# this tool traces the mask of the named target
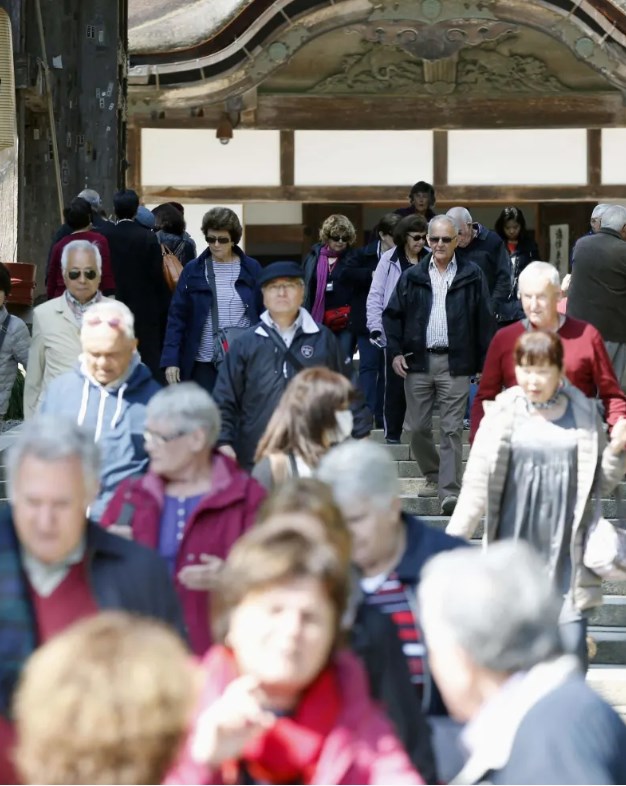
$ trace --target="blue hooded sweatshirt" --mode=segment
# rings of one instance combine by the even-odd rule
[[[148,458],[144,444],[144,433],[147,402],[160,388],[147,366],[140,361],[139,355],[135,353],[127,374],[112,385],[102,386],[88,374],[83,364],[53,380],[44,395],[40,411],[45,413],[68,417],[93,432],[95,441],[100,446],[101,458],[101,478],[100,493],[90,509],[90,519],[98,522],[110,499],[121,481],[131,476],[144,474],[148,466]]]

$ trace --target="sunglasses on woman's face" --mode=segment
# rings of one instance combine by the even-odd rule
[[[231,242],[231,238],[228,236],[221,236],[207,235],[206,240],[209,245],[216,244],[218,243],[222,245],[228,244]]]
[[[334,241],[335,242],[348,243],[350,240],[349,236],[337,235],[330,235],[330,240]]]
[[[74,281],[79,279],[82,275],[86,279],[91,281],[96,279],[98,274],[96,270],[91,269],[85,270],[71,269],[67,274],[69,279]]]
[[[423,241],[427,240],[426,239],[426,234],[424,233],[422,234],[418,233],[412,234],[414,233],[407,233],[407,237],[411,238],[414,242]]]

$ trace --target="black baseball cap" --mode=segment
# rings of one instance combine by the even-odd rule
[[[259,285],[263,287],[272,281],[279,278],[293,278],[304,279],[304,271],[302,267],[299,263],[290,261],[272,263],[263,269],[258,280]]]

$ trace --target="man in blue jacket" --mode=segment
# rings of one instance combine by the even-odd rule
[[[99,452],[90,435],[70,420],[55,415],[38,415],[27,422],[10,451],[8,463],[8,487],[11,506],[0,511],[0,772],[7,773],[9,747],[13,734],[10,721],[11,699],[24,664],[33,650],[73,623],[104,609],[118,609],[160,620],[185,636],[182,616],[166,564],[156,552],[107,532],[87,519],[84,513],[98,491]],[[4,783],[16,783],[13,776]]]
[[[137,350],[133,316],[128,307],[117,301],[104,301],[91,307],[83,320],[81,332],[82,353],[77,368],[54,379],[44,394],[40,412],[68,417],[91,431],[95,442],[101,446],[103,456],[100,491],[90,510],[91,520],[98,521],[119,483],[127,477],[142,474],[147,470],[148,460],[143,438],[146,406],[149,400],[160,388],[147,366],[143,364]]]

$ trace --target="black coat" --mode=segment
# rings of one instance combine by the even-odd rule
[[[157,379],[161,379],[160,359],[168,308],[171,296],[163,275],[162,256],[160,246],[154,233],[132,220],[123,220],[107,231],[113,274],[115,279],[117,299],[126,304],[135,315],[135,333],[139,343],[138,347],[142,360],[150,369]]]
[[[352,283],[344,278],[344,272],[348,261],[355,253],[353,249],[346,248],[329,273],[328,282],[332,284],[332,292],[326,292],[324,310],[335,309],[347,305],[351,305],[353,298],[353,288]],[[313,246],[304,261],[305,298],[303,306],[310,312],[316,300],[317,284],[317,266],[323,243],[318,243]]]
[[[367,673],[372,697],[382,704],[412,762],[427,784],[438,782],[429,724],[422,710],[414,687],[411,682],[409,669],[394,624],[390,618],[371,605],[361,602],[358,606],[355,618],[351,628],[350,640],[351,648],[363,660]]]
[[[352,288],[352,296],[350,302],[351,310],[349,328],[356,335],[368,335],[366,323],[366,303],[372,281],[373,274],[379,261],[379,252],[380,243],[377,239],[350,254],[346,260],[340,272],[340,280]]]
[[[457,376],[470,376],[481,370],[488,347],[495,330],[495,322],[491,313],[489,295],[484,277],[480,269],[472,263],[457,259],[457,272],[449,288],[446,299],[450,374]],[[432,307],[432,289],[429,272],[429,265],[432,254],[402,273],[395,290],[383,315],[383,323],[389,351],[392,357],[405,355],[410,372],[426,372],[428,368],[428,355],[426,345],[426,333]]]
[[[520,239],[516,248],[510,255],[511,275],[509,294],[505,301],[500,300],[496,305],[496,319],[500,325],[506,325],[524,318],[525,314],[518,296],[518,285],[520,273],[533,261],[540,259],[538,247],[532,237],[527,234]]]
[[[511,285],[511,266],[509,254],[504,243],[497,233],[479,224],[473,225],[477,232],[476,236],[465,249],[457,246],[455,253],[457,261],[461,260],[474,263],[481,269],[485,277],[492,305],[492,311],[496,314],[499,304],[507,301],[510,293]]]
[[[257,445],[285,389],[298,370],[285,360],[285,355],[268,335],[269,327],[262,322],[249,329],[233,342],[219,370],[213,396],[220,409],[222,419],[219,443],[234,446],[240,465],[246,469],[252,468]],[[332,332],[324,326],[316,326],[307,312],[303,327],[298,328],[290,348],[291,352],[304,368],[323,366],[347,376],[351,376],[352,364],[346,360]],[[355,421],[353,436],[358,437],[366,436],[371,431],[372,419],[365,403],[352,404]]]
[[[567,314],[577,319],[587,321],[597,328],[605,341],[626,343],[626,243],[616,231],[603,227],[598,233],[579,239],[575,247],[571,282],[568,294]]]

